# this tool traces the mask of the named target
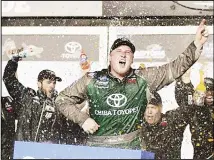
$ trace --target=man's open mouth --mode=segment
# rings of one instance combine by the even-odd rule
[[[125,67],[126,62],[124,61],[119,61],[119,63],[121,67]]]

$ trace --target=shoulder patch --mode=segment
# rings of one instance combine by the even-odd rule
[[[96,75],[96,73],[94,72],[88,72],[87,75],[87,77],[94,78]]]
[[[161,126],[166,127],[167,125],[167,121],[166,117],[162,117],[162,120],[160,124]]]
[[[100,75],[100,76],[96,78],[100,81],[106,82],[109,81],[109,77],[108,79],[107,75]]]

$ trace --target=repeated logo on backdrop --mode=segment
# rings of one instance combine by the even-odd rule
[[[11,58],[10,53],[8,55],[8,52],[12,52],[14,53],[18,49],[23,51],[23,57],[25,58],[24,61],[72,61],[79,62],[81,57],[80,57],[82,53],[84,46],[85,54],[86,56],[90,58],[90,61],[99,61],[99,55],[100,49],[99,47],[95,47],[94,48],[95,44],[99,43],[99,35],[93,36],[95,35],[68,35],[70,36],[64,35],[12,35],[14,36],[7,35],[3,35],[2,38],[3,45],[2,50],[2,61],[6,61]],[[85,69],[86,68],[84,64],[83,69]]]
[[[78,58],[79,58],[80,54],[81,54],[82,48],[81,44],[78,42],[70,42],[66,43],[64,47],[65,51],[65,53],[61,54],[61,57],[64,59],[70,59],[75,58],[73,59]]]

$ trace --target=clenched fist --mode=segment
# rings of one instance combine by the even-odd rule
[[[82,127],[85,132],[93,134],[93,133],[97,131],[100,126],[91,118],[89,118],[83,123]]]

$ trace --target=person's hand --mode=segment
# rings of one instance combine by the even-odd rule
[[[208,32],[207,26],[204,24],[206,24],[206,20],[204,19],[203,19],[200,24],[198,28],[196,34],[195,41],[196,47],[197,45],[201,46],[207,41],[209,33]]]
[[[8,50],[7,53],[7,57],[8,55],[9,59],[13,59],[12,60],[17,62],[22,60],[22,57],[19,56],[19,52],[20,52],[24,49],[22,48],[18,49]]]
[[[9,59],[14,59],[16,57],[14,55],[18,54],[17,53],[17,49],[10,49],[6,51],[5,52]],[[18,61],[19,59],[17,56],[16,60]]]
[[[100,126],[91,118],[88,118],[83,124],[82,126],[83,130],[87,133],[91,133],[92,134],[97,131]]]
[[[186,84],[191,82],[190,75],[191,71],[190,73],[191,69],[192,68],[189,69],[183,74],[181,78],[184,83],[186,83]]]

